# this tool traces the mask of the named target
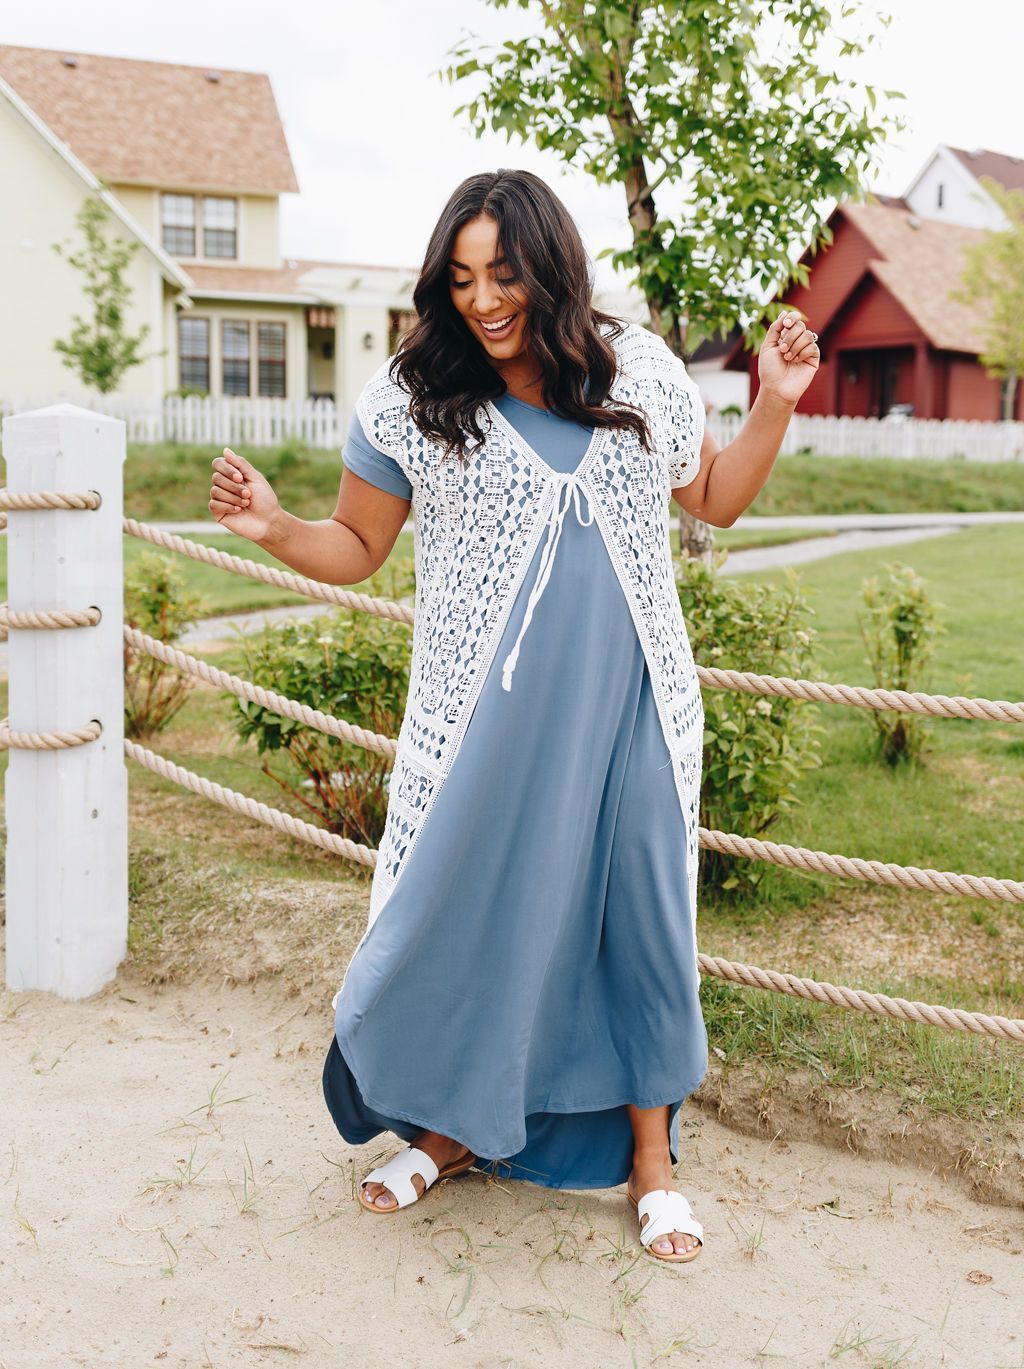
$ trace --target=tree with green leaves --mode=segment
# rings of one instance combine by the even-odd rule
[[[538,32],[475,52],[465,43],[449,50],[455,61],[440,73],[452,82],[483,74],[484,89],[454,112],[467,114],[477,137],[491,128],[555,153],[603,183],[623,183],[633,245],[613,254],[614,265],[634,271],[650,308],[652,322],[680,355],[716,332],[724,334],[746,315],[761,319],[764,288],[783,289],[792,279],[807,280],[807,267],[793,263],[792,247],[830,240],[821,210],[829,199],[864,196],[864,177],[896,118],[874,115],[876,92],[863,88],[868,112],[853,107],[854,84],[818,66],[818,52],[831,41],[844,59],[862,53],[871,41],[839,36],[838,25],[859,11],[849,0],[757,0],[712,5],[686,0],[485,0],[499,10],[514,6],[537,14]],[[686,206],[679,218],[658,216],[654,192],[675,182],[685,187]]]
[[[1001,208],[1007,220],[1007,228],[987,231],[981,240],[967,248],[964,254],[965,265],[959,285],[948,293],[961,303],[972,304],[981,299],[989,304],[988,318],[980,325],[984,348],[978,357],[990,375],[1003,381],[1001,418],[1012,421],[1018,380],[1024,373],[1024,191],[1007,189],[991,177],[983,176],[981,182]]]
[[[454,112],[466,114],[477,137],[491,129],[551,151],[602,183],[622,183],[633,243],[622,250],[603,249],[616,267],[632,272],[647,301],[652,325],[684,360],[705,339],[743,325],[750,347],[759,348],[770,320],[764,299],[809,276],[798,249],[832,241],[826,221],[831,199],[864,198],[866,174],[891,131],[904,127],[898,116],[876,114],[877,94],[821,64],[821,53],[831,48],[842,63],[860,56],[875,36],[856,37],[848,23],[861,13],[854,0],[537,0],[485,0],[499,10],[517,7],[536,17],[535,32],[494,45],[455,44],[449,51],[452,63],[435,74],[453,83],[483,77],[481,89]],[[688,546],[706,546],[711,532],[683,513],[681,531]],[[675,214],[658,212],[656,193],[671,186],[681,193],[682,208]],[[891,21],[878,14],[879,29]]]
[[[110,212],[99,191],[85,198],[76,216],[76,223],[85,243],[75,251],[66,243],[53,243],[53,250],[84,276],[83,290],[91,305],[91,314],[87,319],[77,314],[72,317],[72,331],[67,339],[54,341],[54,349],[62,354],[64,365],[76,371],[85,385],[105,394],[115,391],[125,372],[146,359],[139,351],[151,329],[147,323],[133,336],[126,330],[125,321],[133,293],[124,275],[140,244],[110,234]]]

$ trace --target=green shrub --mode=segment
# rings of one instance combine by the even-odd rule
[[[818,735],[823,730],[811,705],[797,700],[709,687],[702,690],[705,713],[701,814],[702,826],[762,838],[786,808],[800,802],[795,788],[801,776],[819,763]],[[719,548],[711,565],[693,558],[681,562],[679,590],[694,655],[698,665],[796,677],[813,675],[817,633],[809,623],[814,612],[791,567],[785,585],[776,587],[740,578],[718,577],[717,570],[728,553]],[[700,850],[702,887],[727,892],[730,898],[754,894],[770,868],[766,863]]]
[[[946,630],[937,620],[937,607],[928,598],[922,578],[911,568],[897,562],[884,565],[884,578],[871,577],[862,581],[862,595],[867,609],[858,619],[867,654],[866,658],[873,671],[876,687],[890,690],[917,691],[925,689],[926,667],[934,652],[935,637]],[[925,737],[921,716],[873,709],[868,712],[875,731],[880,756],[889,766],[922,761],[924,753]]]
[[[174,643],[191,623],[208,611],[207,601],[187,589],[183,576],[171,557],[147,549],[141,553],[124,577],[124,615],[127,624],[165,643]],[[124,650],[125,714],[125,734],[136,739],[151,736],[163,729],[184,704],[195,679],[126,644]]]
[[[242,661],[239,673],[259,684],[350,723],[396,738],[402,721],[408,688],[412,635],[408,627],[362,613],[337,608],[313,619],[289,620],[242,639],[238,647]],[[233,724],[239,737],[256,741],[259,754],[266,757],[261,769],[334,833],[376,847],[384,830],[391,759],[232,696]],[[270,758],[276,756],[286,761],[284,766],[271,767]]]

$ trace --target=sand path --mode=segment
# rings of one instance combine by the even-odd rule
[[[355,1179],[400,1144],[388,1133],[359,1149],[343,1144],[323,1105],[319,1077],[331,1026],[329,991],[321,1014],[266,985],[144,987],[127,972],[94,999],[70,1004],[41,993],[0,994],[0,1363],[7,1369],[265,1366],[573,1366],[823,1366],[829,1363],[998,1369],[1024,1366],[1024,1214],[1008,1208],[984,1207],[929,1174],[805,1144],[770,1143],[730,1132],[691,1103],[684,1106],[680,1183],[705,1226],[707,1248],[693,1265],[661,1267],[640,1252],[623,1190],[570,1194],[470,1175],[435,1186],[420,1204],[384,1218],[362,1212],[353,1198]]]

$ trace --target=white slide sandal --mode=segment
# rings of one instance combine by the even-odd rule
[[[439,1169],[427,1152],[415,1146],[409,1146],[384,1164],[370,1171],[360,1182],[358,1197],[362,1207],[378,1214],[394,1212],[417,1201],[420,1196],[412,1182],[412,1175],[419,1174],[424,1183],[424,1194],[438,1179],[464,1173],[476,1163],[477,1157],[471,1153]],[[389,1190],[397,1200],[397,1206],[383,1208],[368,1200],[364,1192],[364,1185],[375,1182],[381,1184]]]
[[[702,1225],[693,1214],[690,1204],[684,1195],[675,1190],[658,1189],[649,1191],[638,1200],[626,1190],[630,1201],[637,1209],[638,1217],[641,1221],[640,1242],[650,1255],[661,1260],[671,1262],[685,1262],[695,1259],[703,1248],[704,1234]],[[665,1236],[674,1231],[694,1236],[700,1243],[688,1251],[665,1253],[650,1249],[652,1242],[660,1236]]]

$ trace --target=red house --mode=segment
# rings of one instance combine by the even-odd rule
[[[1004,182],[1024,181],[1024,160],[940,147],[903,197],[875,197],[867,204],[839,204],[828,220],[834,239],[813,257],[808,249],[801,259],[808,268],[808,285],[794,284],[779,300],[799,311],[819,334],[820,370],[797,406],[801,413],[881,417],[900,405],[914,417],[993,420],[1002,418],[1002,381],[988,376],[978,360],[987,305],[983,302],[964,304],[950,299],[949,290],[959,283],[965,248],[985,237],[985,228],[951,221],[942,211],[964,187],[955,180],[959,174],[976,181],[967,159],[983,160],[983,170]],[[741,339],[733,345],[723,367],[749,372],[751,402],[758,388],[756,355],[744,350]],[[1024,382],[1017,381],[1013,417],[1024,421]]]

